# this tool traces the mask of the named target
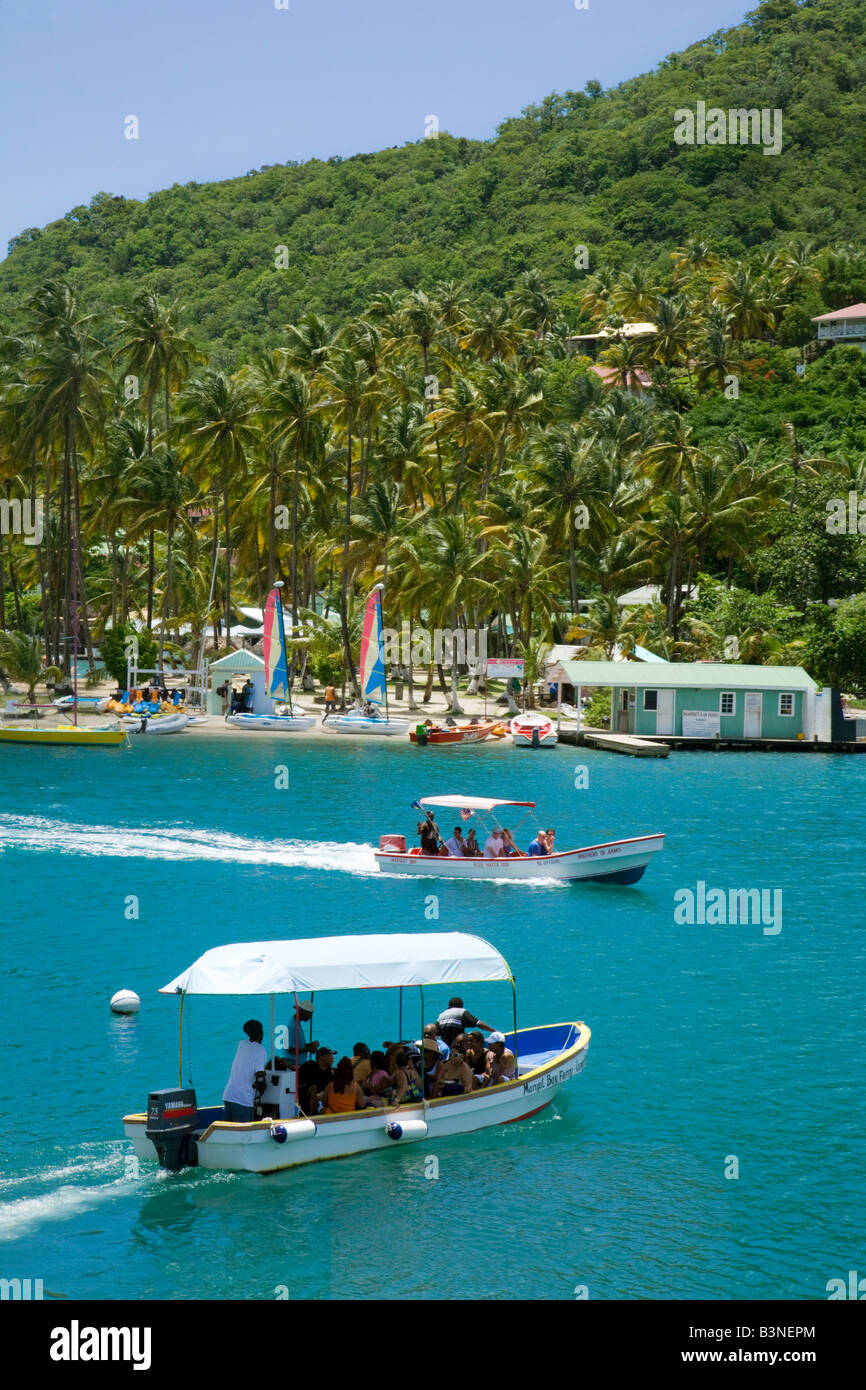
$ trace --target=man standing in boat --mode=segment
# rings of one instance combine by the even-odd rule
[[[252,1121],[254,1117],[255,1089],[254,1082],[256,1072],[264,1070],[267,1062],[267,1052],[263,1045],[263,1026],[258,1020],[248,1020],[242,1027],[248,1038],[238,1043],[228,1082],[223,1094],[223,1100],[226,1120],[236,1122]]]
[[[463,1000],[458,997],[451,997],[448,1008],[440,1014],[437,1020],[439,1035],[449,1048],[457,1037],[462,1033],[470,1029],[479,1028],[483,1030],[491,1030],[494,1026],[479,1020],[470,1012],[464,1008]]]

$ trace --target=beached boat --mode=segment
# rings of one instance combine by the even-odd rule
[[[515,746],[534,747],[554,747],[558,741],[557,729],[550,718],[535,711],[528,711],[514,717],[510,722],[510,730]]]
[[[472,880],[563,881],[601,881],[617,884],[632,884],[641,878],[652,856],[664,847],[664,833],[658,833],[589,845],[544,855],[521,854],[500,858],[451,856],[445,849],[444,838],[433,820],[433,826],[440,843],[440,854],[429,854],[416,847],[406,851],[405,835],[382,835],[375,856],[378,869],[390,874],[463,878]],[[458,812],[464,822],[478,818],[477,841],[482,848],[491,828],[501,829],[501,820],[494,812],[503,807],[534,810],[534,802],[452,795],[422,798],[412,804],[433,816],[440,809]],[[516,839],[519,826],[511,830]]]
[[[223,1105],[199,1106],[195,1090],[183,1084],[183,1039],[181,1031],[178,1086],[149,1093],[146,1112],[124,1115],[123,1130],[140,1159],[157,1160],[170,1171],[193,1165],[206,1169],[270,1173],[301,1164],[390,1148],[394,1142],[426,1142],[526,1119],[551,1103],[564,1083],[584,1069],[591,1033],[582,1021],[517,1029],[515,993],[513,1028],[503,1036],[516,1061],[515,1079],[464,1094],[332,1115],[303,1115],[299,1102],[296,1070],[289,1059],[270,1058],[261,1077],[260,1118],[238,1123],[225,1120]],[[506,961],[486,940],[464,933],[419,933],[337,937],[227,945],[210,950],[159,992],[179,996],[181,1025],[186,995],[270,995],[272,1039],[274,996],[322,991],[418,988],[420,993],[419,1023],[410,1035],[419,1035],[425,1015],[424,991],[429,987],[495,981],[515,983]]]
[[[127,741],[126,732],[115,723],[107,726],[56,725],[42,728],[36,723],[23,723],[19,725],[0,725],[0,743],[35,744],[50,746],[85,747],[118,747]]]
[[[387,688],[383,652],[382,585],[378,585],[371,591],[366,604],[360,651],[361,691],[364,708],[350,710],[345,714],[328,716],[323,721],[323,727],[338,733],[383,736],[405,735],[409,728],[409,719],[394,719],[389,716]]]
[[[420,724],[409,733],[410,741],[421,746],[432,745],[472,744],[480,742],[494,735],[494,731],[498,726],[495,722],[459,724],[430,725]]]
[[[315,726],[316,718],[293,710],[285,638],[285,631],[280,591],[283,583],[277,582],[269,593],[264,618],[263,652],[265,663],[265,687],[268,698],[275,701],[286,701],[285,708],[276,705],[273,713],[240,712],[227,714],[225,720],[227,725],[250,732],[299,732]]]
[[[184,712],[167,713],[142,715],[135,714],[122,716],[121,723],[124,729],[133,734],[145,734],[149,736],[174,734],[182,732],[190,722],[190,717]]]
[[[106,702],[104,697],[96,696],[77,696],[77,706],[79,711],[104,712],[103,707]],[[73,693],[56,699],[52,702],[55,708],[62,711],[71,710],[76,703],[76,698]]]

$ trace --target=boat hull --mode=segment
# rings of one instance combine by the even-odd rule
[[[144,719],[138,716],[123,716],[122,725],[132,734],[143,733],[149,736],[174,734],[182,732],[190,722],[189,716],[183,713],[150,716]]]
[[[92,728],[84,726],[59,727],[44,729],[22,726],[1,726],[0,731],[0,743],[35,744],[51,746],[84,747],[116,747],[126,742],[126,732],[116,726],[109,728]]]
[[[362,717],[354,718],[350,716],[331,716],[323,723],[323,727],[338,733],[380,736],[390,736],[405,735],[409,727],[409,720],[375,719]]]
[[[523,1120],[551,1103],[563,1085],[585,1067],[591,1032],[584,1023],[568,1023],[518,1031],[519,1079],[471,1094],[408,1105],[372,1109],[336,1116],[317,1116],[312,1134],[307,1120],[261,1121],[239,1124],[216,1120],[206,1125],[197,1142],[198,1166],[205,1169],[269,1173],[316,1161],[393,1148],[396,1141],[387,1134],[387,1126],[394,1121],[409,1130],[397,1143],[424,1142]],[[146,1115],[137,1113],[123,1117],[124,1132],[139,1158],[154,1161],[157,1152],[145,1133]],[[276,1122],[288,1133],[285,1142],[279,1144],[270,1132]],[[506,1035],[506,1046],[513,1047],[514,1033]],[[215,1112],[198,1112],[206,1119]]]
[[[493,735],[496,725],[490,723],[485,725],[463,726],[453,729],[443,728],[428,732],[423,742],[430,745],[472,744],[480,742]],[[410,741],[415,744],[420,742],[416,731],[412,730],[409,734]]]
[[[303,731],[315,726],[316,716],[293,715],[289,716],[240,713],[226,716],[225,723],[233,727],[255,732],[282,732],[286,733]]]
[[[510,721],[510,729],[515,747],[555,747],[558,741],[558,735],[552,721],[543,716],[530,714],[517,716]]]
[[[589,846],[545,856],[524,856],[501,859],[463,858],[422,854],[418,852],[391,852],[385,849],[374,852],[378,869],[386,873],[482,880],[541,881],[604,881],[609,883],[626,884],[637,882],[642,876],[652,856],[663,848],[664,834],[646,836]]]

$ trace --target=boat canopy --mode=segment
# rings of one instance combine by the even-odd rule
[[[435,807],[459,809],[478,811],[491,811],[498,807],[507,806],[518,806],[534,808],[535,802],[504,799],[495,799],[470,796],[446,795],[442,796],[424,797],[419,799],[419,804],[424,807]]]
[[[229,944],[209,950],[159,992],[165,994],[260,995],[369,988],[403,987],[512,980],[507,962],[491,944],[475,935],[458,933],[384,934]]]

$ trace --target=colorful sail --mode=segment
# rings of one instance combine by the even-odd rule
[[[381,601],[381,589],[377,588],[371,592],[366,605],[360,650],[361,684],[363,698],[371,703],[382,705],[386,700],[385,668],[383,654],[383,631]]]
[[[274,700],[288,700],[290,696],[282,605],[278,588],[273,588],[268,596],[264,621],[264,656],[266,671],[266,694]]]

